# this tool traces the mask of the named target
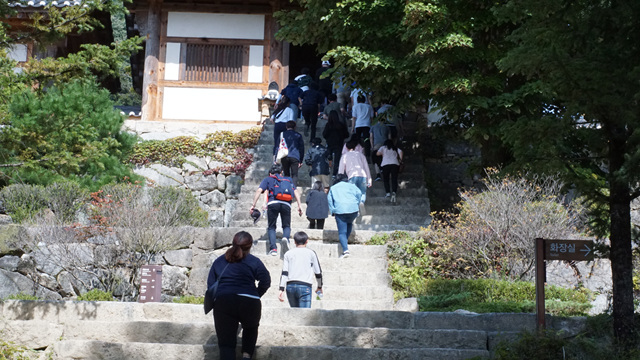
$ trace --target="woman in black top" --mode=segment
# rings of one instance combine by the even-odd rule
[[[242,345],[243,359],[251,359],[255,351],[255,345],[257,340],[259,323],[261,316],[261,304],[260,297],[269,289],[271,282],[270,275],[264,264],[256,257],[249,254],[253,241],[252,236],[244,230],[234,235],[232,246],[224,255],[217,258],[212,264],[207,281],[207,289],[220,277],[215,301],[213,315],[219,350],[221,360],[235,359],[235,352],[237,337],[238,323],[242,324],[243,333],[242,338]],[[257,280],[259,285],[254,285]]]
[[[349,137],[349,133],[347,127],[340,121],[338,112],[334,110],[329,113],[328,120],[323,132],[323,136],[327,143],[327,148],[332,155],[333,167],[332,175],[336,177],[343,148],[344,140]]]

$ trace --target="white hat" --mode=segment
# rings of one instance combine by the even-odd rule
[[[324,60],[323,62],[322,60],[322,65],[331,66],[331,64],[328,60]]]

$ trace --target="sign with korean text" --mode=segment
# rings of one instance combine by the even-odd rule
[[[593,245],[593,241],[587,240],[561,240],[545,239],[544,258],[546,260],[561,260],[586,261],[593,260],[594,256]]]
[[[162,278],[162,265],[143,265],[141,269],[140,292],[138,301],[143,303],[150,302],[161,302]]]

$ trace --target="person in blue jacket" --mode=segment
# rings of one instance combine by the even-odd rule
[[[335,216],[339,237],[339,241],[343,251],[340,258],[346,258],[350,256],[348,248],[348,239],[353,229],[353,223],[358,214],[362,193],[358,186],[348,182],[348,177],[344,174],[338,174],[336,178],[336,183],[329,189],[328,198],[329,210],[331,214]]]
[[[243,359],[251,359],[255,351],[262,308],[260,299],[267,291],[271,285],[270,273],[260,259],[250,254],[250,250],[253,244],[253,238],[248,232],[242,231],[235,234],[231,246],[224,255],[217,258],[211,266],[207,281],[207,289],[220,278],[214,303],[213,315],[219,350],[220,360],[232,360],[236,358],[235,354],[237,339],[238,324],[242,324],[242,347]]]

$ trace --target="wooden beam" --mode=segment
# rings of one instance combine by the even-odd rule
[[[147,34],[145,34],[146,40],[142,100],[142,120],[155,120],[157,117],[158,85],[159,56],[160,50],[161,18],[162,0],[151,0],[149,3],[147,23]]]
[[[265,45],[267,41],[263,40],[235,39],[202,38],[180,37],[163,37],[160,42],[167,43],[165,42],[182,43],[196,44],[217,45],[243,45],[247,46],[252,45]]]
[[[178,80],[180,81],[168,80],[159,80],[158,85],[161,87],[174,87],[197,88],[225,89],[246,89],[265,90],[269,83],[251,83],[247,82],[243,83],[229,83],[221,82],[199,81],[186,81]]]

